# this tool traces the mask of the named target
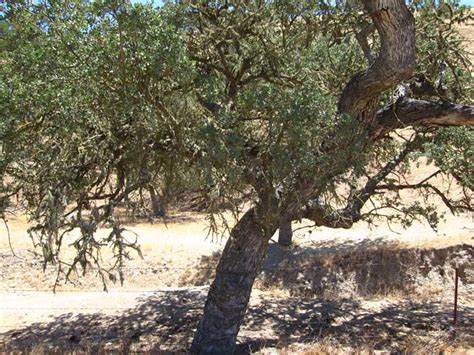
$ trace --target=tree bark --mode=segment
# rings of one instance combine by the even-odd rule
[[[150,196],[152,208],[152,212],[154,217],[164,217],[166,214],[166,209],[165,205],[164,198],[158,198],[157,194],[153,186],[149,184],[148,189]]]
[[[282,221],[280,224],[279,228],[279,232],[278,243],[283,246],[290,246],[292,243],[292,235],[293,237],[292,225],[291,221]]]
[[[424,100],[408,99],[404,99],[379,111],[377,114],[375,123],[370,131],[370,135],[375,139],[380,137],[389,132],[398,128],[402,128],[408,126],[424,126],[429,127],[474,125],[474,106],[470,105],[463,105],[448,103],[440,103]]]
[[[203,354],[232,354],[235,346],[237,336],[247,308],[253,284],[259,272],[267,250],[269,240],[278,226],[277,222],[263,223],[253,207],[244,215],[233,229],[225,247],[216,271],[216,277],[210,288],[205,306],[203,315],[193,339],[192,352]]]
[[[381,45],[380,51],[375,61],[366,71],[356,74],[348,83],[342,93],[338,104],[339,112],[348,114],[355,118],[369,129],[374,123],[378,108],[379,96],[386,90],[394,86],[404,79],[408,79],[412,76],[415,65],[415,20],[403,0],[362,0],[363,5],[371,17],[374,25],[380,37]]]

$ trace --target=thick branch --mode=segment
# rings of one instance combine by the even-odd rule
[[[368,11],[379,34],[381,42],[381,50],[375,62],[365,72],[355,75],[349,82],[341,95],[338,107],[340,112],[349,114],[370,128],[375,117],[379,97],[382,92],[394,86],[403,80],[409,79],[412,75],[415,64],[415,24],[414,19],[403,0],[363,0],[364,7]]]
[[[371,137],[377,138],[395,129],[410,126],[424,126],[428,127],[439,126],[453,126],[474,125],[474,106],[470,105],[463,105],[447,103],[438,103],[424,100],[404,99],[378,112],[373,127],[370,131]]]

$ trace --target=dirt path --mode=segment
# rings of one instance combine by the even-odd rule
[[[95,293],[59,295],[53,297],[48,304],[42,304],[42,295],[24,294],[15,301],[28,308],[39,308],[37,321],[0,334],[0,346],[4,345],[6,350],[25,349],[40,351],[58,349],[64,352],[72,349],[93,352],[100,349],[155,352],[160,351],[182,352],[188,349],[196,324],[200,317],[207,288],[169,290],[162,292],[144,292],[133,294],[117,294],[101,295],[100,300]],[[334,300],[322,301],[314,299],[282,298],[257,290],[252,296],[250,307],[239,337],[239,352],[255,351],[263,348],[264,352],[273,353],[275,348],[293,347],[303,349],[325,338],[326,343],[337,339],[339,346],[349,346],[361,349],[367,348],[401,350],[411,346],[411,350],[436,350],[448,341],[451,305],[440,302],[421,302],[402,300]],[[458,330],[459,340],[463,346],[472,344],[472,320],[474,316],[474,307],[460,307]],[[67,309],[61,308],[56,315],[48,314],[65,302],[70,303]],[[93,304],[95,309],[81,309]]]
[[[1,330],[2,332],[13,329],[25,327],[33,323],[47,323],[52,321],[59,315],[63,314],[76,315],[81,314],[86,315],[90,315],[99,313],[106,316],[116,316],[121,314],[125,311],[133,308],[137,306],[139,300],[147,298],[155,294],[173,293],[185,291],[188,292],[202,291],[206,287],[195,287],[171,288],[162,288],[151,291],[137,290],[126,289],[106,292],[100,291],[77,291],[59,292],[55,294],[50,291],[0,291],[0,308]]]

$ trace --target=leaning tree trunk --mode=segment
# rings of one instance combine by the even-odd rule
[[[281,223],[280,221],[279,232],[278,243],[283,246],[290,246],[292,243],[292,235],[293,237],[292,225],[291,221],[282,221]]]
[[[255,209],[251,208],[244,215],[233,229],[225,247],[216,271],[216,277],[209,291],[202,319],[199,324],[193,340],[192,353],[198,353],[231,354],[234,349],[238,332],[247,308],[254,280],[260,271],[266,253],[269,240],[277,228],[277,224],[270,226],[265,226],[260,222]]]
[[[260,269],[270,237],[279,225],[278,221],[265,230],[259,222],[254,209],[246,213],[233,230],[225,248],[217,269],[216,277],[209,292],[202,319],[195,335],[192,348],[193,352],[202,353],[232,353],[236,339],[249,299],[253,283]],[[376,137],[380,134],[377,125],[377,110],[379,103],[379,96],[386,90],[391,88],[403,80],[411,78],[415,65],[415,36],[414,19],[403,0],[362,0],[363,5],[371,17],[380,38],[380,49],[377,58],[372,62],[371,54],[369,57],[371,64],[367,70],[354,76],[343,90],[338,105],[339,113],[349,114],[369,130],[371,136]]]

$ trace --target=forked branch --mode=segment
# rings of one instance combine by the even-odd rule
[[[368,129],[372,138],[376,139],[395,129],[408,126],[457,126],[474,124],[474,106],[435,102],[402,98],[392,105],[378,112],[379,96],[386,90],[392,88],[404,80],[410,79],[413,74],[415,63],[415,28],[414,19],[403,0],[362,0],[365,8],[372,18],[373,23],[356,36],[369,62],[373,60],[367,40],[367,35],[375,28],[380,36],[381,48],[379,53],[373,64],[368,67],[366,71],[356,74],[349,82],[341,94],[338,107],[340,113],[350,114]],[[440,65],[440,77],[435,86],[424,81],[421,86],[410,89],[423,90],[423,94],[445,96],[445,90],[443,86],[444,74],[444,66]]]
[[[419,140],[415,139],[414,141],[408,142],[403,150],[394,158],[390,161],[375,175],[368,179],[364,187],[351,195],[347,202],[346,207],[339,209],[333,209],[329,206],[325,205],[317,199],[311,201],[306,205],[302,214],[304,218],[314,221],[316,226],[324,226],[332,228],[342,228],[347,229],[351,228],[354,223],[358,222],[361,218],[361,211],[366,202],[376,193],[378,185],[405,159],[408,154],[416,148]]]

